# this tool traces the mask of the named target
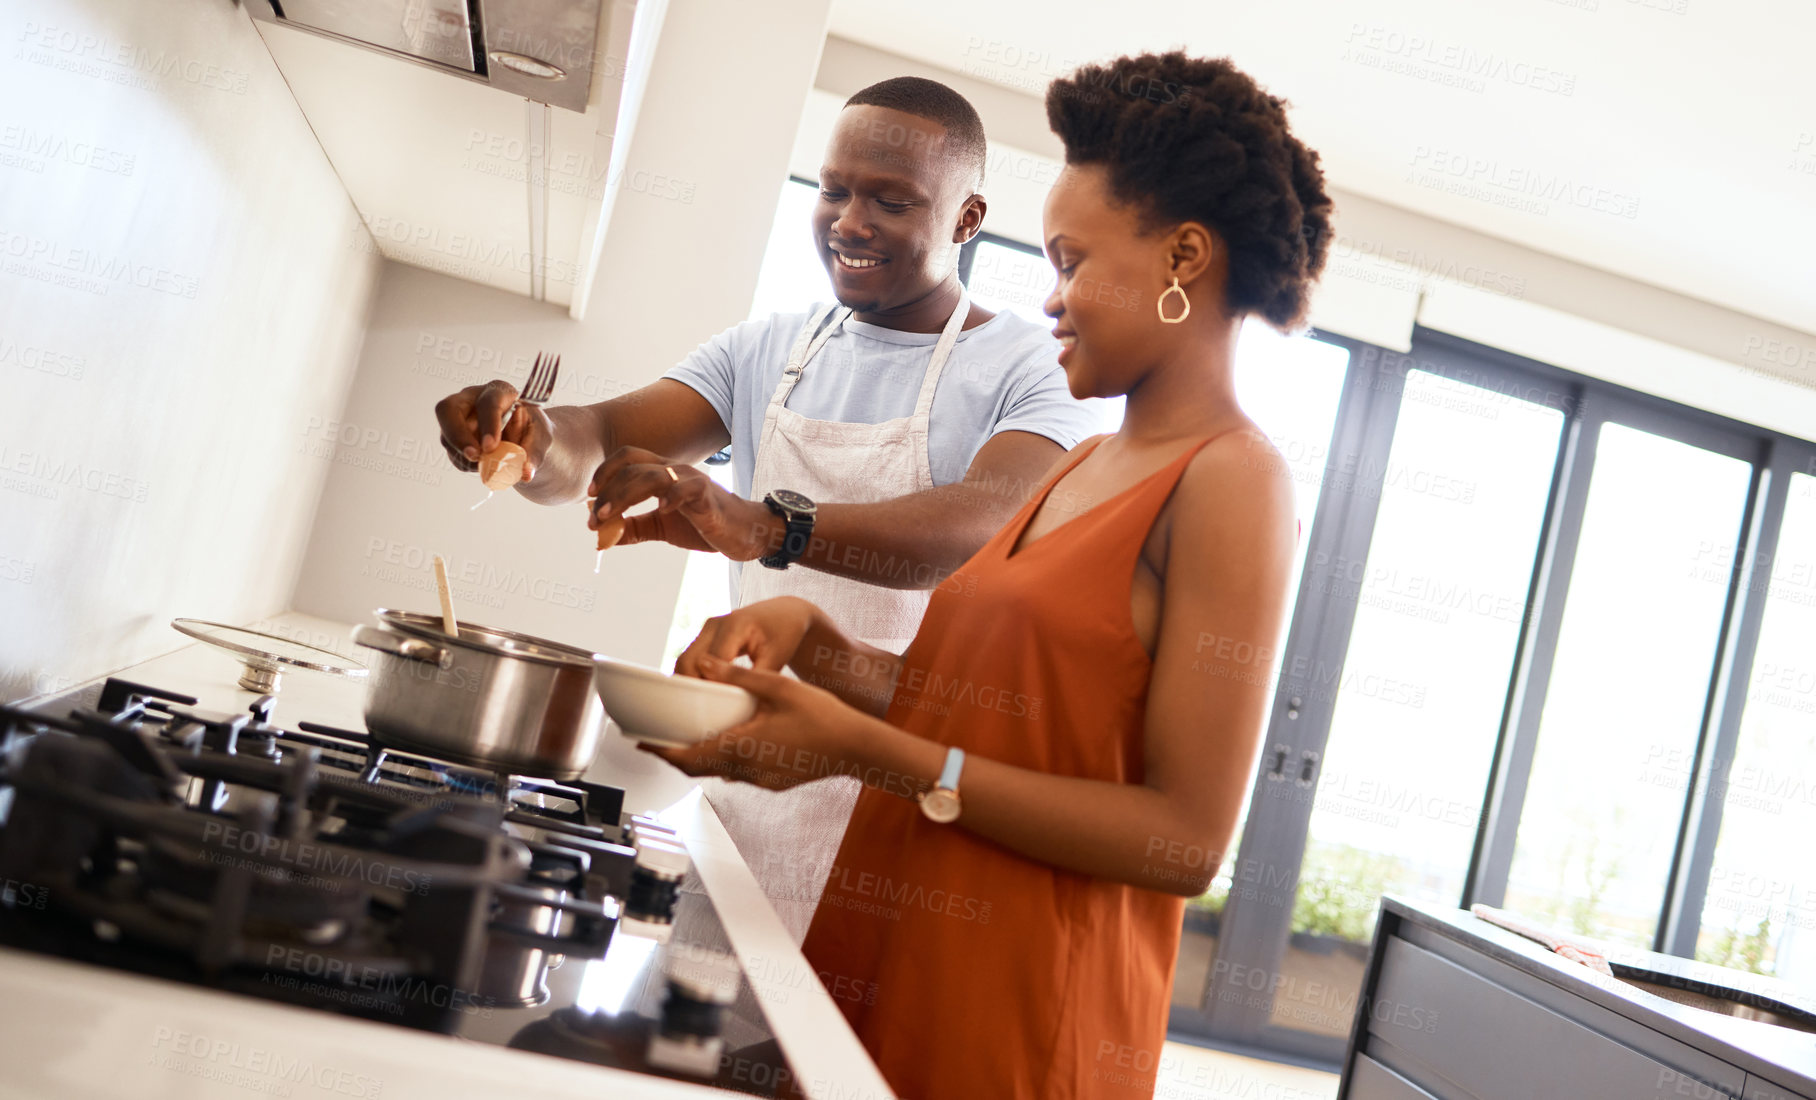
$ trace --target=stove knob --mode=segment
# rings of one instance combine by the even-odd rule
[[[735,1001],[741,974],[733,957],[717,951],[692,949],[671,954],[665,966],[667,988],[659,1023],[650,1038],[645,1058],[652,1067],[700,1078],[713,1078],[718,1072],[724,1042],[720,1034],[725,1007]]]
[[[626,934],[644,936],[665,944],[671,935],[680,886],[692,866],[684,848],[648,836],[638,837],[630,884],[618,928]]]

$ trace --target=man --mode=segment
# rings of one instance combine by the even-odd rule
[[[512,408],[517,390],[501,380],[459,391],[435,408],[449,457],[465,471],[500,439],[518,442],[529,454],[519,492],[539,503],[563,504],[594,495],[593,527],[654,496],[661,509],[625,519],[624,543],[659,539],[689,549],[718,551],[738,563],[740,603],[788,593],[812,600],[856,637],[899,652],[914,635],[932,587],[974,553],[1016,511],[1052,464],[1091,429],[1089,413],[1069,393],[1047,329],[971,304],[956,271],[959,251],[983,223],[984,132],[976,112],[961,95],[934,81],[904,76],[875,84],[851,97],[838,120],[822,166],[812,230],[839,304],[737,325],[704,344],[665,377],[635,393],[586,407]],[[860,786],[855,778],[835,777],[778,793],[712,779],[706,793],[798,943],[805,934]],[[737,493],[733,494],[690,465],[730,444]]]

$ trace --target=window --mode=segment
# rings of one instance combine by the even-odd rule
[[[1765,588],[1766,604],[1737,749],[1731,761],[1717,762],[1726,775],[1711,786],[1723,804],[1722,822],[1701,917],[1696,956],[1705,961],[1783,978],[1806,988],[1816,986],[1816,860],[1807,855],[1807,838],[1816,837],[1816,660],[1816,477],[1798,472],[1791,479],[1783,520]],[[1727,563],[1718,559],[1697,565],[1696,571],[1725,578]]]
[[[1807,982],[1816,979],[1816,870],[1787,856],[1786,839],[1816,833],[1816,541],[1816,446],[1420,329],[1408,355],[1352,344],[1310,539],[1310,556],[1284,650],[1293,665],[1281,678],[1232,876],[1209,921],[1188,906],[1171,1030],[1329,1064],[1343,1054],[1382,893],[1449,906],[1503,905],[1538,924]]]
[[[974,301],[993,312],[1008,312],[1050,329],[1054,322],[1044,313],[1044,304],[1056,283],[1052,267],[1042,252],[1036,248],[983,234],[974,241],[967,285]],[[1111,399],[1090,399],[1086,402],[1096,413],[1099,432],[1115,432],[1121,423],[1124,400],[1120,397]]]
[[[1340,564],[1331,595],[1356,605],[1347,657],[1327,690],[1335,691],[1335,710],[1313,802],[1308,845],[1292,916],[1293,933],[1368,942],[1382,892],[1451,903],[1461,896],[1502,714],[1563,420],[1562,412],[1422,370],[1409,370],[1381,486],[1379,511],[1366,560]],[[1287,970],[1318,970],[1328,982],[1334,961],[1289,951]],[[1327,1021],[1332,1034],[1347,1034],[1348,1017],[1338,1012]],[[1351,959],[1352,980],[1359,989],[1361,959]]]
[[[1726,583],[1709,583],[1698,557],[1731,561],[1752,474],[1748,463],[1620,424],[1603,425],[1540,730],[1507,893],[1507,906],[1556,927],[1647,948],[1654,942],[1695,747],[1699,737],[1726,601]]]

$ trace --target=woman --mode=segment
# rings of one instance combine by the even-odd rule
[[[904,1097],[1064,1098],[1149,1096],[1161,1050],[1184,898],[1204,892],[1232,838],[1261,736],[1296,535],[1288,467],[1237,404],[1232,371],[1240,324],[1251,313],[1284,330],[1299,325],[1330,240],[1330,208],[1315,156],[1289,134],[1282,105],[1229,63],[1173,52],[1084,67],[1048,90],[1048,119],[1066,147],[1066,166],[1045,205],[1046,250],[1059,275],[1046,305],[1075,397],[1128,395],[1123,428],[1072,450],[1013,521],[937,591],[915,640],[901,657],[851,641],[803,600],[767,600],[708,623],[677,669],[744,686],[762,700],[756,717],[710,744],[661,754],[686,770],[784,787],[840,771],[866,782],[804,949],[894,1088]]]

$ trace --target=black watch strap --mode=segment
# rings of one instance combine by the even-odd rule
[[[814,522],[813,514],[794,513],[780,504],[773,497],[765,496],[765,504],[774,513],[785,520],[785,530],[781,548],[776,553],[759,558],[760,565],[774,569],[784,569],[804,555],[809,545]]]

